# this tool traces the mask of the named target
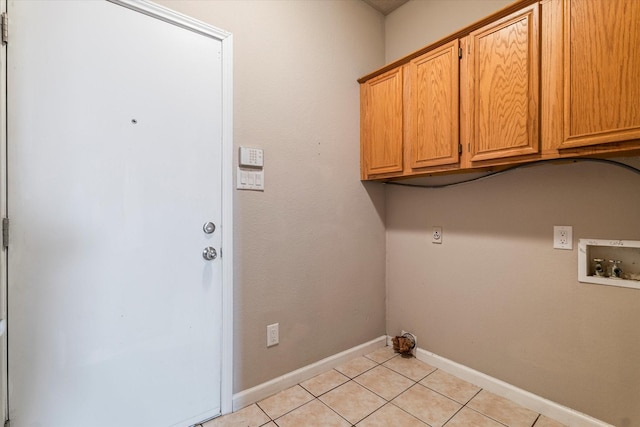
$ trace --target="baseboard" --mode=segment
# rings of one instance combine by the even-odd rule
[[[340,365],[352,359],[372,352],[386,345],[387,340],[387,336],[382,336],[373,340],[344,351],[271,380],[233,395],[233,411],[236,411],[244,407],[257,402],[276,393],[286,389]]]
[[[502,397],[506,398],[518,404],[569,426],[600,427],[615,427],[604,422],[519,388],[500,380],[425,350],[418,347],[416,358],[435,367]]]

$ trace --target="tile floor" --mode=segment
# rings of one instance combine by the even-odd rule
[[[352,427],[426,427],[470,427],[560,427],[564,425],[435,368],[414,358],[404,358],[394,353],[391,347],[385,347],[365,356],[360,357],[234,413],[204,423],[200,427]]]

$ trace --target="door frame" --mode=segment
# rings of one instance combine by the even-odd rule
[[[7,217],[7,114],[7,46],[3,42],[0,49],[0,167],[0,214],[3,219]],[[3,426],[8,417],[8,328],[0,337],[0,414]],[[7,303],[8,279],[7,267],[8,263],[8,253],[6,248],[1,243],[0,246],[2,252],[0,258],[0,319],[4,320],[8,323],[7,315],[8,307]],[[0,13],[6,13],[8,7],[7,0],[0,0]]]
[[[222,142],[221,174],[222,182],[222,213],[220,229],[221,235],[220,259],[222,266],[221,361],[220,394],[221,414],[232,413],[233,387],[233,226],[233,49],[233,35],[228,32],[146,0],[104,0],[217,40],[221,41],[222,79]],[[7,48],[4,44],[0,50],[0,89],[1,93],[0,110],[0,209],[2,219],[7,217],[7,59]],[[0,338],[0,387],[1,399],[0,415],[4,425],[8,413],[8,365],[7,339],[9,328]],[[7,251],[3,246],[0,258],[0,319],[7,319]],[[7,0],[0,0],[0,11],[7,12],[8,6]]]

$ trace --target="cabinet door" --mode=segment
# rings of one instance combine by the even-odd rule
[[[397,68],[361,84],[361,163],[362,179],[367,179],[370,175],[385,174],[396,172],[401,173],[403,168],[403,91],[402,68]]]
[[[539,4],[535,4],[471,33],[469,38],[470,58],[469,63],[470,105],[472,121],[470,140],[471,162],[537,153],[539,149],[539,25]]]
[[[408,68],[412,88],[409,102],[407,140],[411,168],[417,168],[458,163],[459,156],[459,42],[456,40],[411,61]]]
[[[565,0],[564,71],[564,139],[561,147],[572,147],[629,140],[640,138],[640,0]]]

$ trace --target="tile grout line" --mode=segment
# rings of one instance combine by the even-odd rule
[[[464,408],[465,408],[466,405],[463,405],[442,424],[442,427],[446,427],[447,424]]]
[[[352,423],[336,411],[328,405],[324,403],[324,402],[319,399],[318,399],[322,404],[328,408],[333,412],[337,414],[340,418],[344,419],[349,425],[353,426],[354,424]]]
[[[388,403],[391,403],[391,401],[414,386],[418,383],[413,380],[402,375],[394,371],[393,372],[398,374],[408,379],[414,383],[390,399],[388,399],[383,396],[382,396],[375,391],[370,389],[369,387],[354,380],[358,377],[355,377],[352,381],[369,391],[373,393],[384,400]],[[357,376],[359,377],[360,375]]]
[[[317,400],[332,411],[332,412],[336,413],[339,417],[345,420],[350,426],[356,425],[352,423],[339,413],[330,406],[323,401],[318,397]],[[351,377],[348,381],[340,385],[341,386],[349,383],[350,382],[355,382]]]
[[[312,391],[306,388],[301,384],[303,383],[297,384],[299,385],[305,390],[315,397],[317,399],[322,396],[334,390],[352,380],[353,379],[341,373],[335,369],[332,369],[332,371],[335,371],[339,373],[347,378],[347,381],[344,382],[335,386],[324,392],[316,396]],[[326,371],[329,372],[331,371]]]
[[[425,424],[429,427],[431,427],[430,425],[415,415],[402,408],[396,404],[391,401],[387,402],[410,416],[421,422]]]
[[[315,396],[299,384],[297,384],[289,388],[299,387],[302,388],[302,389],[313,397],[314,398],[296,407],[291,409],[279,416],[275,419],[270,416],[259,404],[259,402],[256,402],[256,405],[266,414],[269,419],[275,423],[276,423],[276,419],[282,418],[284,416],[296,410],[309,403],[315,399]]]
[[[280,419],[289,413],[301,408],[306,405],[311,403],[315,400],[316,401],[327,408],[334,413],[347,422],[350,426],[355,426],[352,423],[337,412],[332,408],[319,399],[319,397],[315,397],[312,400],[282,415],[276,419],[272,419],[267,415],[270,419],[270,422],[273,422],[277,426],[279,427],[277,420]],[[267,423],[265,425],[269,423],[267,421]],[[345,383],[342,384],[346,384],[346,381]]]
[[[275,424],[275,422],[271,417],[271,416],[264,411],[257,402],[255,404],[261,412],[265,414],[269,420],[269,421],[261,425],[263,426],[268,424],[273,421]]]
[[[463,407],[465,407],[473,411],[478,414],[483,416],[493,421],[506,427],[510,427],[506,424],[503,422],[496,419],[491,416],[480,411],[474,408],[473,408],[466,405]],[[482,391],[483,389],[479,390]],[[479,391],[478,394],[480,393]]]
[[[534,427],[537,423],[541,416],[541,414],[538,414],[538,415],[534,421],[531,427]]]

